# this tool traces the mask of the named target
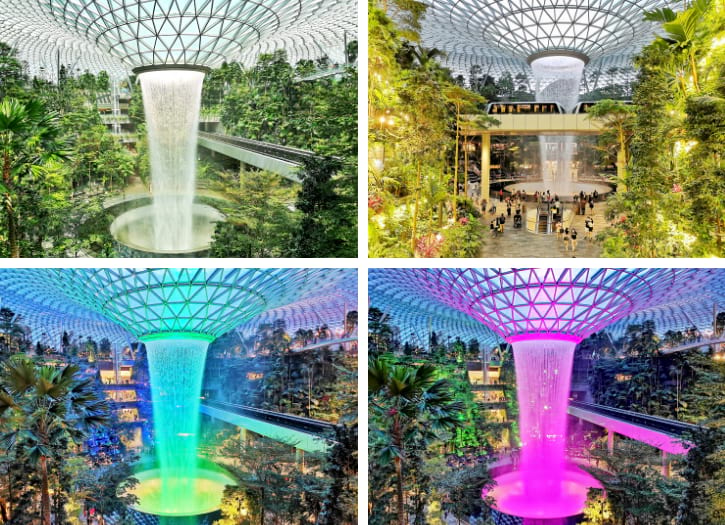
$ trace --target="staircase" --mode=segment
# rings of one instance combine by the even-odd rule
[[[542,204],[537,207],[537,227],[536,232],[542,234],[546,234],[551,233],[551,214],[548,205]]]

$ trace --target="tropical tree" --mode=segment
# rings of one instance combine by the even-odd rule
[[[645,14],[645,19],[661,23],[665,33],[661,38],[670,46],[673,56],[680,55],[687,65],[687,71],[692,82],[694,94],[700,94],[700,88],[697,59],[701,49],[699,38],[703,19],[711,0],[693,0],[687,9],[679,13],[675,13],[671,8],[661,8]],[[687,95],[687,86],[685,78],[681,78],[683,93]]]
[[[607,153],[612,149],[616,149],[616,158],[617,174],[620,184],[619,191],[626,191],[626,168],[629,163],[630,155],[628,146],[632,136],[632,126],[636,108],[623,102],[609,99],[605,99],[597,102],[594,106],[590,107],[587,113],[587,118],[595,120],[599,123],[603,131],[599,141]]]
[[[21,257],[21,238],[22,234],[20,219],[24,210],[16,208],[24,188],[24,179],[40,178],[43,174],[44,167],[56,160],[64,158],[66,154],[60,133],[57,114],[48,111],[44,104],[35,99],[24,102],[9,98],[0,101],[0,153],[2,165],[2,180],[0,187],[3,197],[3,208],[7,230],[7,246],[10,257]]]
[[[0,372],[0,418],[6,417],[10,419],[12,428],[3,434],[0,443],[6,450],[21,447],[25,458],[38,469],[40,480],[42,525],[51,525],[51,505],[49,487],[50,463],[60,461],[70,442],[79,445],[89,429],[107,423],[109,416],[109,406],[106,400],[100,398],[93,386],[92,380],[78,378],[79,368],[73,364],[59,368],[48,366],[37,366],[25,356],[18,356],[3,363]]]
[[[429,364],[411,366],[391,364],[385,356],[370,359],[368,366],[368,378],[369,400],[372,419],[371,430],[371,466],[378,462],[384,464],[393,463],[395,472],[396,525],[407,525],[405,505],[406,470],[411,460],[410,453],[414,447],[424,446],[440,438],[441,433],[456,427],[458,415],[463,408],[461,403],[455,401],[448,380],[438,379],[435,367]]]

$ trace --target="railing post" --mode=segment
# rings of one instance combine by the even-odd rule
[[[614,450],[614,434],[613,430],[609,429],[607,429],[608,434],[607,435],[607,447],[609,454],[613,454]]]

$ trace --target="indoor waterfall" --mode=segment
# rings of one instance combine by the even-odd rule
[[[496,477],[497,485],[487,494],[496,500],[495,508],[507,514],[528,518],[560,518],[580,514],[585,504],[588,488],[600,485],[589,474],[570,465],[566,456],[567,430],[567,411],[574,351],[580,338],[563,335],[541,334],[528,335],[509,338],[513,348],[519,410],[519,429],[521,444],[520,462],[517,469]]]
[[[585,63],[579,58],[568,56],[545,56],[531,61],[531,67],[534,74],[536,87],[536,101],[558,102],[567,113],[572,113],[579,99],[579,89]],[[575,145],[574,137],[570,135],[560,136],[544,136],[539,136],[541,173],[545,188],[560,196],[571,196],[575,191],[575,186],[571,183],[576,180],[576,175],[572,169],[572,159]]]
[[[193,218],[192,207],[194,198],[198,123],[204,72],[185,69],[163,69],[141,72],[139,76],[143,96],[151,169],[151,190],[153,197],[153,236],[156,250],[187,250],[193,247]]]
[[[190,516],[202,514],[219,508],[224,487],[236,483],[223,472],[200,467],[198,455],[201,387],[208,345],[211,339],[191,334],[169,334],[163,338],[144,339],[147,350],[153,409],[154,441],[157,468],[134,474],[140,483],[133,491],[140,500],[136,508],[146,513],[163,516]]]

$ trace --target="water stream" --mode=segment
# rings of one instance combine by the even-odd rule
[[[578,101],[580,84],[585,64],[581,59],[567,56],[547,56],[532,61],[531,66],[534,74],[536,86],[536,100],[540,102],[558,102],[567,113],[572,113]],[[543,136],[539,136],[541,173],[544,186],[554,194],[570,196],[575,190],[576,173],[572,169],[572,159],[575,145],[574,137],[570,135],[558,136]]]
[[[142,502],[143,507],[152,507],[155,514],[172,515],[197,514],[196,509],[203,509],[209,506],[208,500],[210,496],[200,489],[200,481],[197,476],[201,389],[207,349],[210,340],[171,338],[146,341],[153,408],[154,444],[158,466],[158,476],[148,482],[155,483],[147,492],[151,502]]]
[[[559,337],[541,334],[528,339],[512,342],[516,373],[517,397],[519,405],[520,461],[517,469],[496,477],[497,484],[488,494],[496,500],[495,508],[509,515],[535,519],[556,519],[579,514],[584,508],[589,487],[599,486],[598,482],[589,474],[572,466],[566,457],[567,431],[567,411],[574,351],[576,346],[575,338]]]
[[[198,123],[204,72],[188,70],[164,69],[164,70],[142,72],[139,76],[142,92],[147,129],[151,169],[151,189],[153,196],[153,226],[154,248],[160,250],[188,250],[193,247],[192,220],[192,205],[194,201]]]

